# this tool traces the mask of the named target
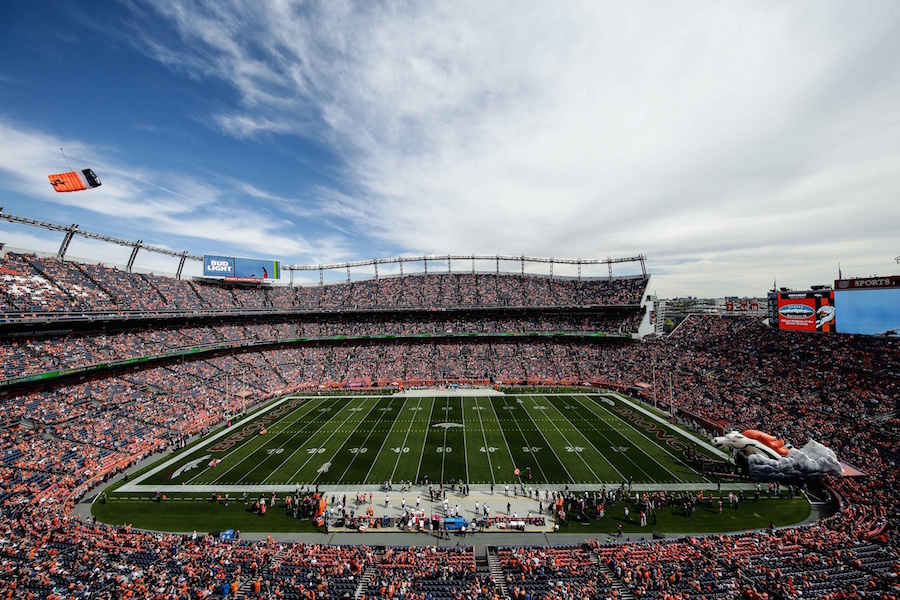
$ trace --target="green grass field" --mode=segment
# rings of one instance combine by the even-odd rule
[[[629,478],[644,489],[715,490],[716,483],[698,472],[691,453],[715,458],[715,452],[699,439],[669,423],[667,416],[615,395],[570,393],[473,396],[332,396],[290,397],[275,401],[168,458],[139,472],[131,481],[110,487],[107,502],[93,504],[93,514],[101,521],[167,531],[209,530],[235,528],[247,532],[315,532],[311,522],[293,519],[279,507],[262,519],[239,500],[245,491],[253,498],[276,491],[282,498],[299,486],[320,487],[328,494],[375,490],[378,515],[399,516],[399,496],[427,495],[427,485],[463,481],[472,486],[474,496],[453,499],[474,517],[473,504],[478,497],[505,509],[505,487],[520,484],[542,490],[598,490],[602,485],[616,487]],[[811,513],[806,499],[765,499],[722,514],[702,506],[693,517],[683,517],[678,509],[659,509],[656,530],[674,533],[732,531],[800,522]],[[573,524],[566,532],[613,533],[621,523],[626,534],[648,534],[649,530],[624,521],[617,507],[603,519],[592,519],[589,525]],[[393,495],[389,507],[378,490],[387,480],[416,482],[416,490]],[[537,499],[518,504],[527,512],[537,511]],[[163,502],[154,502],[157,492],[167,495]],[[213,490],[223,499],[209,502]],[[232,499],[226,507],[224,493]]]
[[[323,531],[308,520],[293,519],[284,509],[272,510],[263,518],[234,498],[226,507],[223,501],[212,503],[204,499],[175,495],[157,504],[149,495],[139,500],[114,498],[105,504],[95,503],[93,512],[100,521],[113,524],[131,524],[137,527],[154,530],[189,532],[193,530],[209,531],[233,528],[246,533],[253,532],[310,533]],[[810,516],[810,504],[800,496],[793,499],[764,497],[758,501],[748,500],[736,510],[726,508],[720,515],[716,506],[699,505],[691,516],[683,516],[679,507],[662,507],[657,514],[657,523],[641,528],[633,515],[626,524],[623,511],[624,501],[609,507],[603,519],[592,514],[590,522],[584,525],[574,521],[559,530],[560,534],[575,533],[588,535],[615,534],[619,525],[623,525],[623,533],[632,537],[643,535],[649,537],[654,530],[668,534],[732,532],[766,528],[771,522],[779,527],[800,522]],[[470,509],[472,504],[470,499],[462,503]],[[502,505],[502,497],[495,499]]]
[[[472,485],[530,482],[534,485],[577,485],[620,482],[631,477],[635,483],[677,483],[709,481],[685,460],[688,447],[694,445],[678,429],[649,419],[624,404],[604,396],[569,394],[532,396],[436,397],[317,397],[288,399],[246,423],[233,427],[212,443],[198,446],[141,483],[145,485],[231,486],[312,484],[346,486],[377,485],[387,481],[440,482],[465,481]]]

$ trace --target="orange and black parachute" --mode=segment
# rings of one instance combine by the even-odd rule
[[[86,189],[99,187],[101,183],[99,179],[90,168],[82,170],[56,174],[52,174],[48,176],[50,182],[57,192],[70,192],[86,190]]]

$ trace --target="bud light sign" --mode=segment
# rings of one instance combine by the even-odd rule
[[[211,277],[222,277],[228,280],[243,281],[277,280],[280,276],[280,261],[253,259],[205,255],[204,260],[204,276]]]
[[[204,276],[216,276],[223,277],[235,275],[234,266],[235,259],[232,257],[210,256],[204,256]]]

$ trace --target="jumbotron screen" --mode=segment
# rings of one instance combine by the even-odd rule
[[[785,292],[771,294],[768,299],[770,320],[774,325],[776,321],[779,329],[791,331],[806,331],[831,332],[835,331],[835,323],[836,309],[834,303],[834,292],[829,289],[819,291]]]
[[[834,305],[838,315],[837,332],[851,334],[878,335],[897,335],[900,330],[900,277],[881,277],[863,278],[835,281]]]

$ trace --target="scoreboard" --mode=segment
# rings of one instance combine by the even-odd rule
[[[900,276],[848,279],[835,280],[835,307],[839,315],[837,331],[843,333],[873,335],[897,335],[900,328]]]
[[[897,336],[900,329],[900,276],[840,279],[834,282],[834,289],[802,291],[770,292],[767,299],[767,309],[770,325],[789,331],[832,332],[852,334]]]
[[[834,302],[834,292],[830,290],[819,290],[815,291],[797,291],[773,293],[768,294],[768,310],[770,322],[773,326],[777,323],[779,329],[791,331],[830,332],[834,331],[836,314]]]

